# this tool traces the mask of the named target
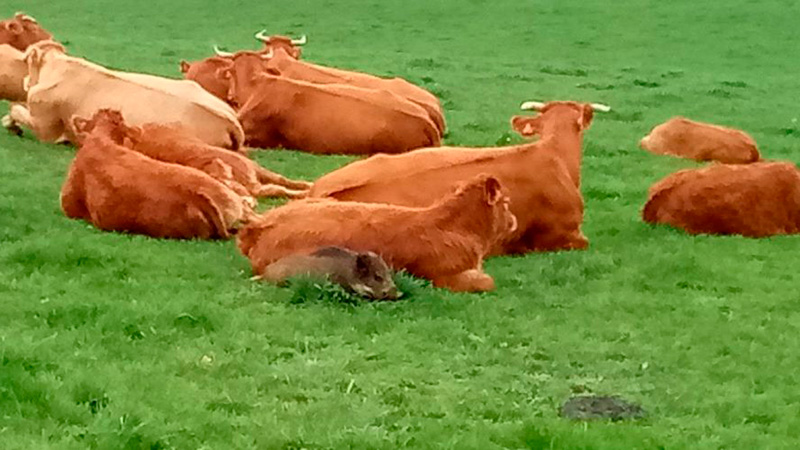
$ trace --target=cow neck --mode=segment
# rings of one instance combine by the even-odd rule
[[[582,159],[582,131],[577,123],[574,109],[556,109],[544,113],[540,140],[532,144],[538,148],[544,148],[564,162],[567,166],[571,177],[578,187],[580,183],[580,175]]]
[[[494,227],[492,221],[492,207],[485,202],[483,188],[482,186],[471,186],[428,208],[431,216],[436,227],[440,229],[456,230],[460,232],[465,231],[478,237],[484,242],[489,242],[493,239]]]

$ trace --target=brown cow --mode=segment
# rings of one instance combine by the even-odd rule
[[[320,85],[293,80],[273,73],[260,73],[261,56],[252,52],[238,52],[234,58],[233,68],[223,71],[230,82],[229,100],[240,107],[238,116],[246,135],[248,145],[269,148],[282,147],[322,154],[338,153],[344,154],[401,153],[415,148],[440,145],[440,134],[423,108],[390,92],[343,85]]]
[[[705,168],[683,170],[669,175],[652,186],[649,191],[649,198],[642,212],[643,221],[654,224],[667,224],[683,229],[692,234],[735,234],[751,237],[761,237],[775,235],[800,233],[800,173],[795,165],[789,162],[760,162],[744,165],[714,164]]]
[[[229,84],[227,80],[221,76],[221,69],[229,68],[232,64],[233,53],[227,53],[220,51],[215,45],[214,50],[218,55],[191,63],[184,60],[180,61],[180,69],[185,79],[195,81],[210,93],[227,102]],[[307,40],[305,35],[300,39],[294,39],[280,35],[266,36],[262,30],[254,36],[264,43],[264,47],[259,53],[271,56],[277,49],[292,58],[299,59],[302,52],[299,46],[305,44]]]
[[[23,81],[28,72],[27,65],[24,60],[24,54],[12,46],[4,44],[0,44],[0,100],[8,100],[18,102],[22,102],[26,101],[27,95]]]
[[[209,145],[187,133],[181,128],[170,125],[158,124],[145,124],[139,127],[132,127],[120,122],[118,133],[125,136],[124,146],[157,160],[195,168],[207,173],[230,187],[241,196],[304,198],[311,184],[304,181],[289,180],[281,175],[267,170],[245,156],[222,148]],[[102,117],[99,111],[94,118]]]
[[[0,44],[7,44],[21,51],[25,51],[29,45],[44,40],[48,40],[52,39],[52,35],[41,27],[36,20],[29,16],[18,12],[13,18],[0,21]]]
[[[76,117],[73,126],[81,136],[82,145],[71,165],[61,192],[61,208],[68,217],[86,220],[101,230],[137,233],[161,238],[200,239],[228,238],[239,223],[247,220],[252,214],[241,198],[223,184],[200,171],[192,168],[157,161],[119,145],[127,137],[119,132],[123,123],[122,115],[117,112],[105,110],[89,121]]]
[[[381,255],[388,264],[397,270],[404,269],[414,275],[432,280],[435,285],[457,291],[488,291],[494,288],[494,280],[482,270],[482,260],[494,242],[512,232],[516,226],[516,219],[509,211],[507,198],[501,191],[500,183],[493,177],[479,175],[432,206],[424,208],[412,208],[386,205],[318,200],[299,200],[269,211],[241,230],[237,238],[238,248],[250,259],[254,273],[260,274],[273,262],[291,254],[308,253],[322,246],[340,246],[357,251],[371,251]]]
[[[671,155],[701,161],[716,161],[724,163],[750,163],[760,160],[760,155],[755,142],[747,133],[734,129],[711,124],[693,121],[683,117],[674,117],[668,121],[655,127],[649,134],[640,141],[640,147],[653,153]]]
[[[519,220],[518,231],[493,247],[491,254],[512,254],[533,251],[549,251],[587,248],[588,241],[581,231],[583,216],[583,201],[579,186],[582,135],[592,121],[593,109],[608,110],[604,106],[570,102],[551,102],[546,104],[528,103],[523,106],[540,109],[540,115],[533,117],[513,117],[512,124],[522,134],[540,133],[540,141],[515,146],[495,148],[470,148],[448,147],[418,150],[401,155],[376,155],[364,160],[354,162],[319,178],[311,188],[310,197],[331,197],[341,200],[384,203],[420,207],[430,205],[448,192],[451,183],[467,180],[479,173],[487,173],[497,177],[506,189],[511,199],[511,210]]]

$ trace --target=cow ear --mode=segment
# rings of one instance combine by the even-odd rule
[[[73,128],[76,134],[80,134],[87,133],[88,131],[89,120],[78,116],[73,116],[72,121]]]
[[[186,74],[190,68],[191,67],[189,63],[187,61],[183,60],[181,60],[179,64],[180,69],[181,73]]]
[[[499,201],[502,196],[501,188],[500,183],[496,178],[492,177],[488,177],[485,182],[484,189],[485,196],[486,202],[490,205],[494,205]]]
[[[10,21],[5,24],[5,28],[10,32],[14,34],[20,34],[24,31],[24,27],[19,23],[15,21]]]
[[[581,118],[580,116],[578,123],[581,130],[586,130],[590,125],[592,121],[594,112],[592,107],[589,105],[583,105]]]
[[[232,78],[232,73],[230,67],[225,67],[227,68],[222,68],[217,70],[216,74],[217,78],[228,80]]]
[[[540,133],[540,128],[539,124],[540,120],[538,115],[534,117],[528,116],[512,116],[511,123],[512,129],[522,136],[525,137],[531,137]]]
[[[131,126],[127,126],[127,136],[123,140],[123,145],[132,149],[137,143],[141,142],[143,134],[144,133],[141,127]]]

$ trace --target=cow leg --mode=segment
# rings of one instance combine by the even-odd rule
[[[40,141],[49,142],[64,142],[68,140],[65,134],[65,128],[63,123],[59,117],[49,117],[45,114],[40,115],[32,114],[29,108],[22,104],[16,103],[11,105],[9,113],[11,123],[17,126],[22,125],[31,130]],[[4,117],[2,125],[6,126],[6,120]]]
[[[542,232],[535,232],[535,230],[530,230],[523,238],[523,244],[527,247],[528,251],[544,252],[549,251],[572,250],[583,250],[589,247],[589,241],[580,230],[549,230]]]
[[[256,168],[256,175],[259,182],[266,185],[271,184],[278,185],[297,190],[306,190],[311,188],[312,184],[306,181],[292,180],[281,175],[270,171],[262,167],[258,166]]]
[[[495,284],[493,278],[479,269],[470,269],[454,275],[439,277],[433,280],[434,285],[438,287],[444,287],[456,292],[481,292],[490,291],[495,289]]]
[[[286,187],[274,184],[267,184],[259,187],[254,194],[257,197],[271,197],[297,199],[304,198],[308,195],[308,190],[295,190],[286,188]]]

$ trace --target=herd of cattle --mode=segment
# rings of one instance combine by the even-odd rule
[[[493,290],[495,281],[481,269],[486,256],[588,248],[588,240],[581,230],[584,208],[580,180],[583,132],[590,126],[595,111],[609,111],[608,106],[575,102],[525,102],[522,108],[539,111],[537,115],[512,117],[511,128],[531,142],[501,148],[440,147],[446,124],[439,100],[431,93],[400,78],[389,79],[302,62],[300,46],[308,40],[255,34],[265,45],[261,51],[217,52],[215,56],[193,63],[179,62],[185,80],[111,70],[72,55],[31,17],[19,14],[0,23],[0,98],[13,102],[2,123],[9,131],[21,134],[26,127],[42,142],[71,142],[79,147],[61,191],[61,206],[67,217],[84,219],[100,229],[168,238],[226,239],[235,234],[239,250],[248,258],[257,277],[277,282],[301,273],[324,274],[359,293],[374,298],[397,298],[389,268],[433,280],[434,285],[457,291]],[[703,168],[679,171],[652,185],[642,215],[645,222],[670,224],[692,233],[735,234],[756,237],[800,232],[800,173],[792,162],[762,162],[754,140],[741,131],[677,117],[653,129],[639,144],[650,152],[718,162]],[[246,156],[249,147],[288,148],[311,152],[373,155],[324,175],[312,183],[285,178],[262,167]],[[295,200],[260,215],[254,213],[255,197],[287,197]]]

